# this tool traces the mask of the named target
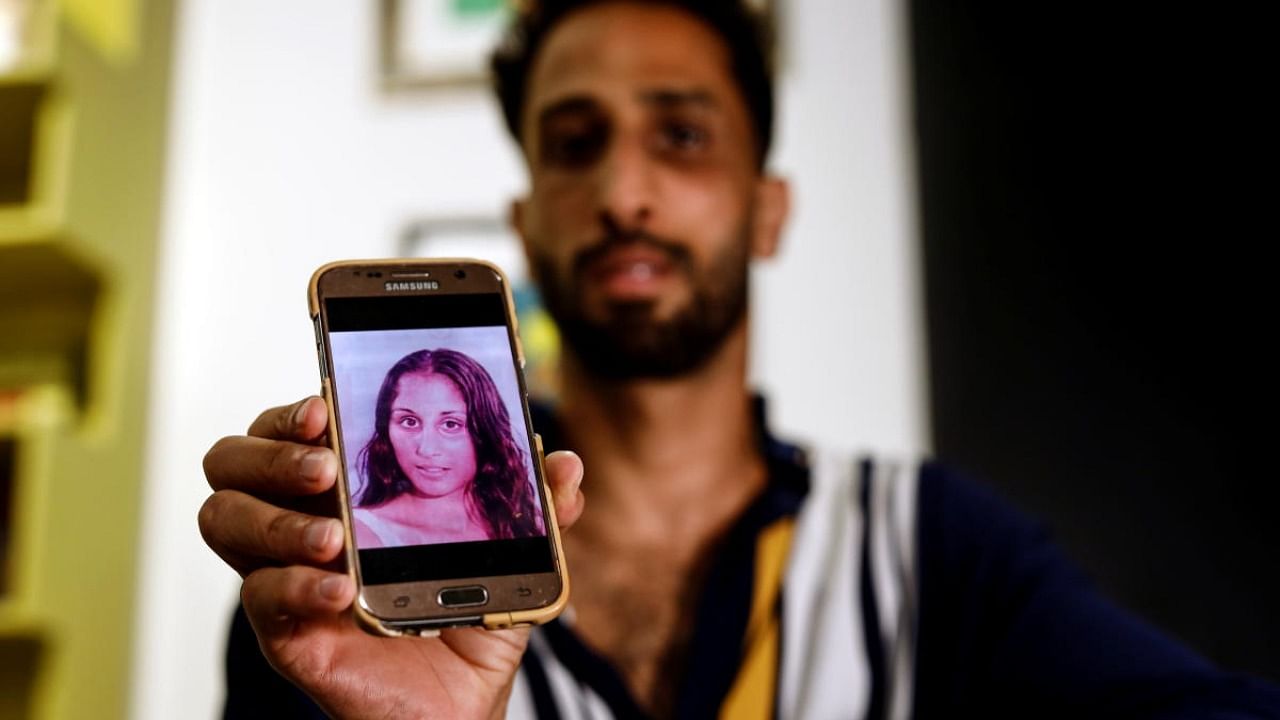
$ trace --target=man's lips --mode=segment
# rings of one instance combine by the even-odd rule
[[[606,295],[623,298],[649,297],[660,291],[672,274],[674,266],[667,254],[658,249],[642,245],[617,247],[602,254],[587,265],[585,274],[588,280],[599,287]]]

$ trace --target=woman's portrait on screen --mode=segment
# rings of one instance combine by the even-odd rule
[[[469,355],[450,349],[421,349],[404,356],[387,371],[376,396],[372,433],[355,460],[362,483],[354,498],[355,541],[361,549],[530,537],[544,534],[526,458],[513,434],[509,411],[488,371]]]

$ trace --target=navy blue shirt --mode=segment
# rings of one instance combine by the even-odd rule
[[[914,718],[1207,718],[1211,719],[1280,718],[1280,690],[1260,680],[1219,670],[1182,645],[1104,599],[1049,539],[1044,530],[980,485],[936,463],[919,464],[915,555],[918,568],[912,701]],[[771,475],[765,490],[737,522],[718,549],[700,601],[686,665],[688,676],[677,694],[676,717],[700,718],[714,716],[730,689],[743,655],[747,600],[735,604],[731,598],[750,598],[755,538],[775,520],[795,514],[805,501],[808,487],[804,453],[768,434],[761,403],[757,408],[758,438]],[[323,714],[303,693],[275,673],[264,660],[242,609],[236,610],[227,653],[227,718],[324,718]],[[608,660],[592,652],[565,623],[557,621],[539,631],[549,652],[618,717],[644,716]],[[889,652],[880,644],[874,595],[865,569],[858,580],[861,617],[870,681],[866,718],[886,717]],[[539,718],[559,717],[537,654],[529,652],[524,670]],[[534,417],[548,450],[561,447],[553,417],[539,408]],[[866,503],[866,473],[860,499]],[[861,549],[864,559],[868,540],[864,534]]]

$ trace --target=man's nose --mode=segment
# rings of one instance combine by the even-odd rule
[[[600,193],[599,208],[606,221],[625,229],[638,229],[643,227],[653,214],[657,190],[657,169],[654,162],[638,139],[620,138],[612,144],[604,161],[598,166],[601,176],[599,182]]]

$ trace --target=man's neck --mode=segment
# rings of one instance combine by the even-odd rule
[[[592,507],[580,524],[590,535],[623,536],[635,541],[688,543],[691,553],[735,519],[765,483],[764,462],[760,456],[746,380],[747,331],[745,321],[736,329],[706,365],[680,378],[657,380],[607,381],[590,375],[571,357],[566,357],[562,373],[562,401],[559,412],[567,445],[582,456],[587,469],[583,487]]]

